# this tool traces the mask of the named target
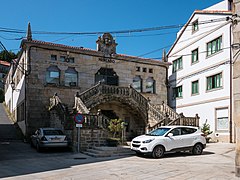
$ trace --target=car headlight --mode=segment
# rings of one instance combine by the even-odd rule
[[[149,139],[147,140],[141,142],[143,143],[149,143],[153,141],[155,139]]]

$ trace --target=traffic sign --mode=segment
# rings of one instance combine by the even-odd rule
[[[74,121],[78,124],[82,124],[83,123],[85,118],[82,114],[78,113],[74,116]]]

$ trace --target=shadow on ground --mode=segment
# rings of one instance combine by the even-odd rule
[[[30,174],[56,170],[71,168],[72,166],[99,162],[112,160],[121,158],[130,157],[128,156],[117,156],[100,158],[96,158],[85,155],[81,153],[74,153],[68,149],[47,149],[40,153],[37,152],[35,148],[31,148],[30,144],[22,142],[8,142],[0,142],[0,178],[12,177],[26,175]]]

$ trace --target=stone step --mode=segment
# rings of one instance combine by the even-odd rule
[[[121,146],[115,147],[110,147],[103,146],[99,147],[93,147],[92,149],[88,149],[85,151],[83,153],[93,157],[104,157],[119,156],[123,156],[136,154],[132,151],[131,151],[129,146],[124,146],[126,147]]]

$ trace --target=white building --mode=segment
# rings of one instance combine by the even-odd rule
[[[189,19],[185,26],[178,32],[176,41],[168,52],[168,61],[172,63],[169,69],[169,105],[179,113],[182,113],[186,116],[193,116],[197,113],[200,118],[200,125],[202,125],[206,120],[213,132],[211,135],[213,139],[227,142],[234,141],[233,136],[234,137],[233,125],[230,110],[231,110],[230,101],[231,84],[230,53],[230,45],[231,38],[230,23],[226,19],[232,15],[231,8],[231,1],[225,0],[206,9],[202,10],[196,10]]]

